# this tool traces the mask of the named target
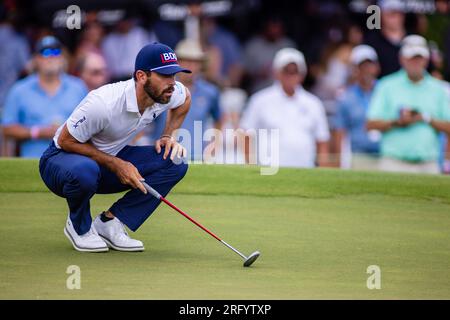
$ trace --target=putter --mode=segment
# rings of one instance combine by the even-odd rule
[[[240,256],[244,261],[243,266],[248,267],[253,264],[260,255],[259,251],[254,252],[248,256],[246,256],[230,245],[221,239],[216,235],[197,222],[188,215],[167,200],[163,197],[154,189],[146,183],[147,182],[142,181],[143,185],[150,194],[161,201],[165,203],[172,208],[206,232],[220,242]]]

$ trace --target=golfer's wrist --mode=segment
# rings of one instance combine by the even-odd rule
[[[166,134],[162,134],[164,135],[161,135],[159,139],[168,139],[174,141],[175,141],[175,139],[172,135]]]
[[[121,166],[121,164],[123,161],[122,159],[115,157],[111,157],[113,156],[109,157],[108,157],[107,161],[105,164],[108,169],[114,173],[118,171],[118,170]]]

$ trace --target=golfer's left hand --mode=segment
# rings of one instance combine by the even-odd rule
[[[166,159],[170,152],[171,152],[170,159],[173,161],[175,157],[176,156],[180,158],[186,157],[187,153],[186,149],[180,144],[172,137],[165,136],[158,139],[155,143],[155,147],[158,154],[161,152],[162,147],[165,147],[165,151],[163,157],[164,161]]]

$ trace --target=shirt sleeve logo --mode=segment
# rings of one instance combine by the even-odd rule
[[[78,128],[78,126],[84,122],[85,120],[86,122],[86,118],[84,115],[83,118],[77,121],[73,126],[74,129]]]

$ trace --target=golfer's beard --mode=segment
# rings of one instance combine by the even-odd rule
[[[144,90],[151,99],[157,103],[164,104],[170,103],[169,102],[171,97],[165,98],[164,95],[169,89],[163,90],[159,96],[153,88],[152,88],[150,80],[148,80],[144,86]]]

